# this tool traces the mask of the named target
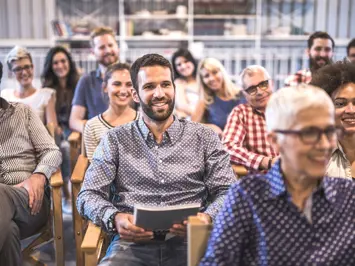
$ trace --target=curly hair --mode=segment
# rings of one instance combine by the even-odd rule
[[[189,50],[182,48],[181,48],[175,52],[172,56],[172,58],[171,60],[174,72],[174,75],[175,79],[179,78],[184,79],[187,77],[182,76],[177,70],[175,62],[178,57],[184,57],[187,61],[192,63],[194,66],[194,70],[192,74],[194,78],[195,76],[196,78],[197,68],[198,66],[196,61],[195,59]]]
[[[170,69],[171,75],[171,80],[173,83],[174,88],[175,88],[173,71],[171,63],[164,57],[162,55],[156,54],[147,54],[137,59],[132,65],[130,71],[131,78],[134,89],[138,92],[139,92],[138,79],[138,74],[141,68],[151,66],[160,66],[165,67]]]
[[[325,66],[320,69],[312,76],[311,85],[317,86],[325,90],[330,96],[340,87],[346,84],[351,83],[355,83],[355,64],[347,62],[339,61],[335,63]]]

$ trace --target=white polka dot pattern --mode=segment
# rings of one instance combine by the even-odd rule
[[[290,200],[290,196],[286,190],[280,170],[280,164],[276,163],[266,175],[254,175],[248,176],[232,186],[227,194],[224,206],[217,216],[205,256],[201,261],[200,266],[219,265],[326,265],[346,266],[355,265],[355,183],[349,180],[325,177],[319,187],[312,195],[312,224],[308,222],[307,218]]]
[[[134,204],[157,205],[174,205],[201,202],[201,210],[209,214],[212,218],[217,214],[223,203],[224,197],[228,189],[235,179],[230,163],[229,156],[223,147],[217,135],[210,129],[200,124],[184,120],[179,120],[175,118],[173,123],[164,134],[163,141],[157,144],[142,119],[137,120],[109,131],[105,136],[96,150],[91,164],[87,171],[81,192],[78,197],[77,205],[80,213],[97,224],[107,229],[107,223],[111,215],[116,211],[132,213]],[[115,192],[112,203],[108,200],[112,185]],[[206,208],[207,202],[211,203]]]

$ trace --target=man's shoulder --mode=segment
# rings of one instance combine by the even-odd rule
[[[243,194],[243,197],[254,198],[258,198],[268,192],[269,192],[270,188],[270,184],[264,174],[253,173],[246,176],[242,177],[239,181],[232,185],[232,188],[236,193]]]
[[[193,132],[195,134],[202,135],[202,136],[206,134],[208,135],[215,134],[215,132],[209,127],[201,123],[191,121],[183,119],[179,119],[180,123],[182,123],[184,130],[189,133],[189,132]]]
[[[334,188],[340,192],[341,190],[342,192],[342,194],[348,194],[355,195],[355,183],[353,180],[345,178],[337,177],[330,177],[326,176],[325,179],[326,183]]]

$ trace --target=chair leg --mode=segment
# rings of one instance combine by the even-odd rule
[[[81,249],[81,245],[83,240],[84,228],[83,230],[84,224],[83,220],[82,218],[78,212],[76,207],[76,203],[74,199],[77,199],[77,197],[80,191],[80,184],[78,184],[72,183],[72,201],[73,207],[72,209],[74,229],[75,238],[76,254],[76,265],[79,266],[84,266],[84,254]]]
[[[30,258],[32,253],[38,248],[52,241],[53,241],[53,233],[49,230],[47,229],[40,233],[40,235],[35,238],[22,252],[22,256],[27,259],[28,258]]]
[[[63,225],[62,204],[61,206],[62,194],[61,187],[53,187],[52,189],[53,207],[53,213],[54,213],[53,217],[54,229],[53,227],[54,233],[54,245],[55,251],[56,265],[59,266],[64,266],[64,251],[63,230]]]

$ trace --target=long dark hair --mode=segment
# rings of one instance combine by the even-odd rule
[[[194,66],[194,70],[192,74],[196,79],[197,69],[197,62],[194,58],[190,51],[186,49],[182,48],[179,48],[172,56],[172,60],[171,58],[174,74],[175,79],[179,78],[184,79],[186,79],[186,77],[180,75],[176,68],[175,61],[178,57],[184,57],[188,62],[192,62]]]
[[[79,74],[76,67],[75,63],[72,58],[69,52],[63,47],[59,46],[55,46],[49,50],[47,54],[45,59],[44,68],[41,76],[42,82],[42,87],[48,87],[52,88],[56,90],[57,98],[57,111],[62,102],[66,98],[66,102],[67,100],[70,106],[73,97],[75,88],[77,83],[79,79]],[[66,86],[66,92],[70,95],[69,97],[64,97],[64,91],[59,88],[59,80],[53,70],[52,65],[53,58],[56,54],[60,52],[65,54],[68,60],[69,64],[69,72],[67,77]]]

